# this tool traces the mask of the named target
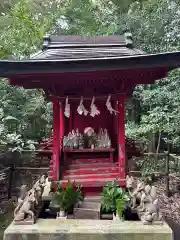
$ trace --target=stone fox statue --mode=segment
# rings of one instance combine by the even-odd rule
[[[27,219],[30,220],[34,220],[34,214],[32,210],[30,209],[33,209],[34,202],[36,201],[34,193],[34,191],[30,191],[26,197],[23,203],[24,204],[17,204],[19,205],[15,208],[14,215],[14,220],[17,221],[21,221],[25,220],[27,214]]]
[[[145,184],[145,182],[143,181],[139,181],[138,179],[137,184],[134,178],[131,176],[130,178],[127,174],[126,181],[126,186],[132,199],[132,208],[136,208],[136,205],[137,201],[141,203],[140,204],[139,208],[143,211],[145,210],[145,204],[147,203],[151,203],[157,198],[156,189],[154,186],[150,186],[149,184]]]
[[[145,211],[144,215],[142,215],[141,219],[144,224],[152,223],[154,221],[161,221],[161,224],[163,219],[162,215],[159,210],[159,203],[158,205],[159,200],[157,199],[153,201],[153,203],[148,204],[146,209],[146,213]]]
[[[144,211],[145,210],[145,206],[153,203],[157,198],[156,187],[152,186],[151,187],[148,183],[147,185],[143,182],[139,182],[137,185],[137,191],[140,192],[141,192],[141,196],[140,205],[139,207],[140,211]]]
[[[22,206],[23,203],[25,198],[26,198],[26,197],[28,193],[27,185],[22,185],[20,189],[20,195],[18,199],[18,205]]]

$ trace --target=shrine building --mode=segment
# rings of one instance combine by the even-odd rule
[[[49,169],[49,178],[53,181],[60,181],[64,184],[69,180],[74,181],[90,191],[95,191],[103,187],[105,182],[117,179],[121,186],[125,186],[126,164],[125,133],[125,100],[131,96],[136,85],[141,84],[152,84],[157,80],[167,77],[168,72],[180,66],[180,52],[148,54],[134,47],[131,34],[128,33],[123,36],[56,36],[44,37],[44,41],[42,51],[34,55],[30,59],[20,60],[0,60],[0,76],[8,78],[11,85],[18,86],[28,89],[43,89],[49,99],[53,105],[53,133],[52,142],[42,145],[43,149],[52,153]]]

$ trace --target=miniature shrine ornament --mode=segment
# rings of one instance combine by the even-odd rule
[[[84,134],[86,134],[88,136],[92,136],[94,133],[94,129],[92,127],[88,127],[84,129]]]
[[[77,109],[77,111],[80,115],[84,114],[86,117],[88,114],[88,112],[86,108],[84,107],[83,102],[83,98],[81,98],[80,103]]]
[[[113,109],[110,101],[111,99],[111,95],[109,95],[107,100],[106,103],[107,109],[109,110],[110,114],[113,114],[114,111],[115,115],[117,114],[115,113],[117,113],[119,112]]]
[[[95,97],[93,97],[90,108],[91,109],[90,116],[95,117],[95,116],[100,114],[100,111],[99,111],[94,103],[95,101]]]

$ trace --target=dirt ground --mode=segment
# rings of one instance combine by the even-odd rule
[[[4,231],[8,226],[11,222],[12,220],[13,211],[12,210],[10,211],[6,214],[5,215],[1,215],[0,220],[0,240],[3,240]]]

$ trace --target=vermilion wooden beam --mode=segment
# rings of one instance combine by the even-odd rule
[[[118,155],[119,171],[119,175],[120,179],[125,179],[125,174],[126,170],[125,168],[126,164],[125,163],[126,159],[125,148],[125,106],[124,101],[126,100],[121,98],[119,102],[118,103],[118,108],[119,112],[118,117],[118,125],[117,123],[118,129]]]
[[[118,128],[119,124],[119,113],[118,113],[117,113],[115,117],[115,127],[114,125],[115,129],[115,136],[116,136],[115,140],[116,146],[118,146],[119,134],[119,126]],[[116,101],[115,104],[115,109],[117,112],[119,112],[118,101]],[[117,154],[116,157],[115,161],[117,161],[118,163],[119,159],[118,155]]]
[[[62,102],[59,103],[60,107],[60,123],[59,121],[60,125],[60,154],[61,156],[61,151],[63,147],[63,143],[64,131],[64,107],[63,109],[64,105]]]
[[[64,135],[64,107],[63,109],[64,105],[63,107],[64,104],[61,102],[59,103],[60,107],[60,137],[62,138]]]
[[[52,176],[52,180],[57,181],[59,180],[59,166],[60,148],[60,108],[59,101],[55,99],[53,99],[53,154],[52,159],[53,163]]]
[[[69,121],[69,131],[72,131],[73,129],[73,113],[74,113],[72,109],[72,106],[70,109],[70,115],[68,123]]]

